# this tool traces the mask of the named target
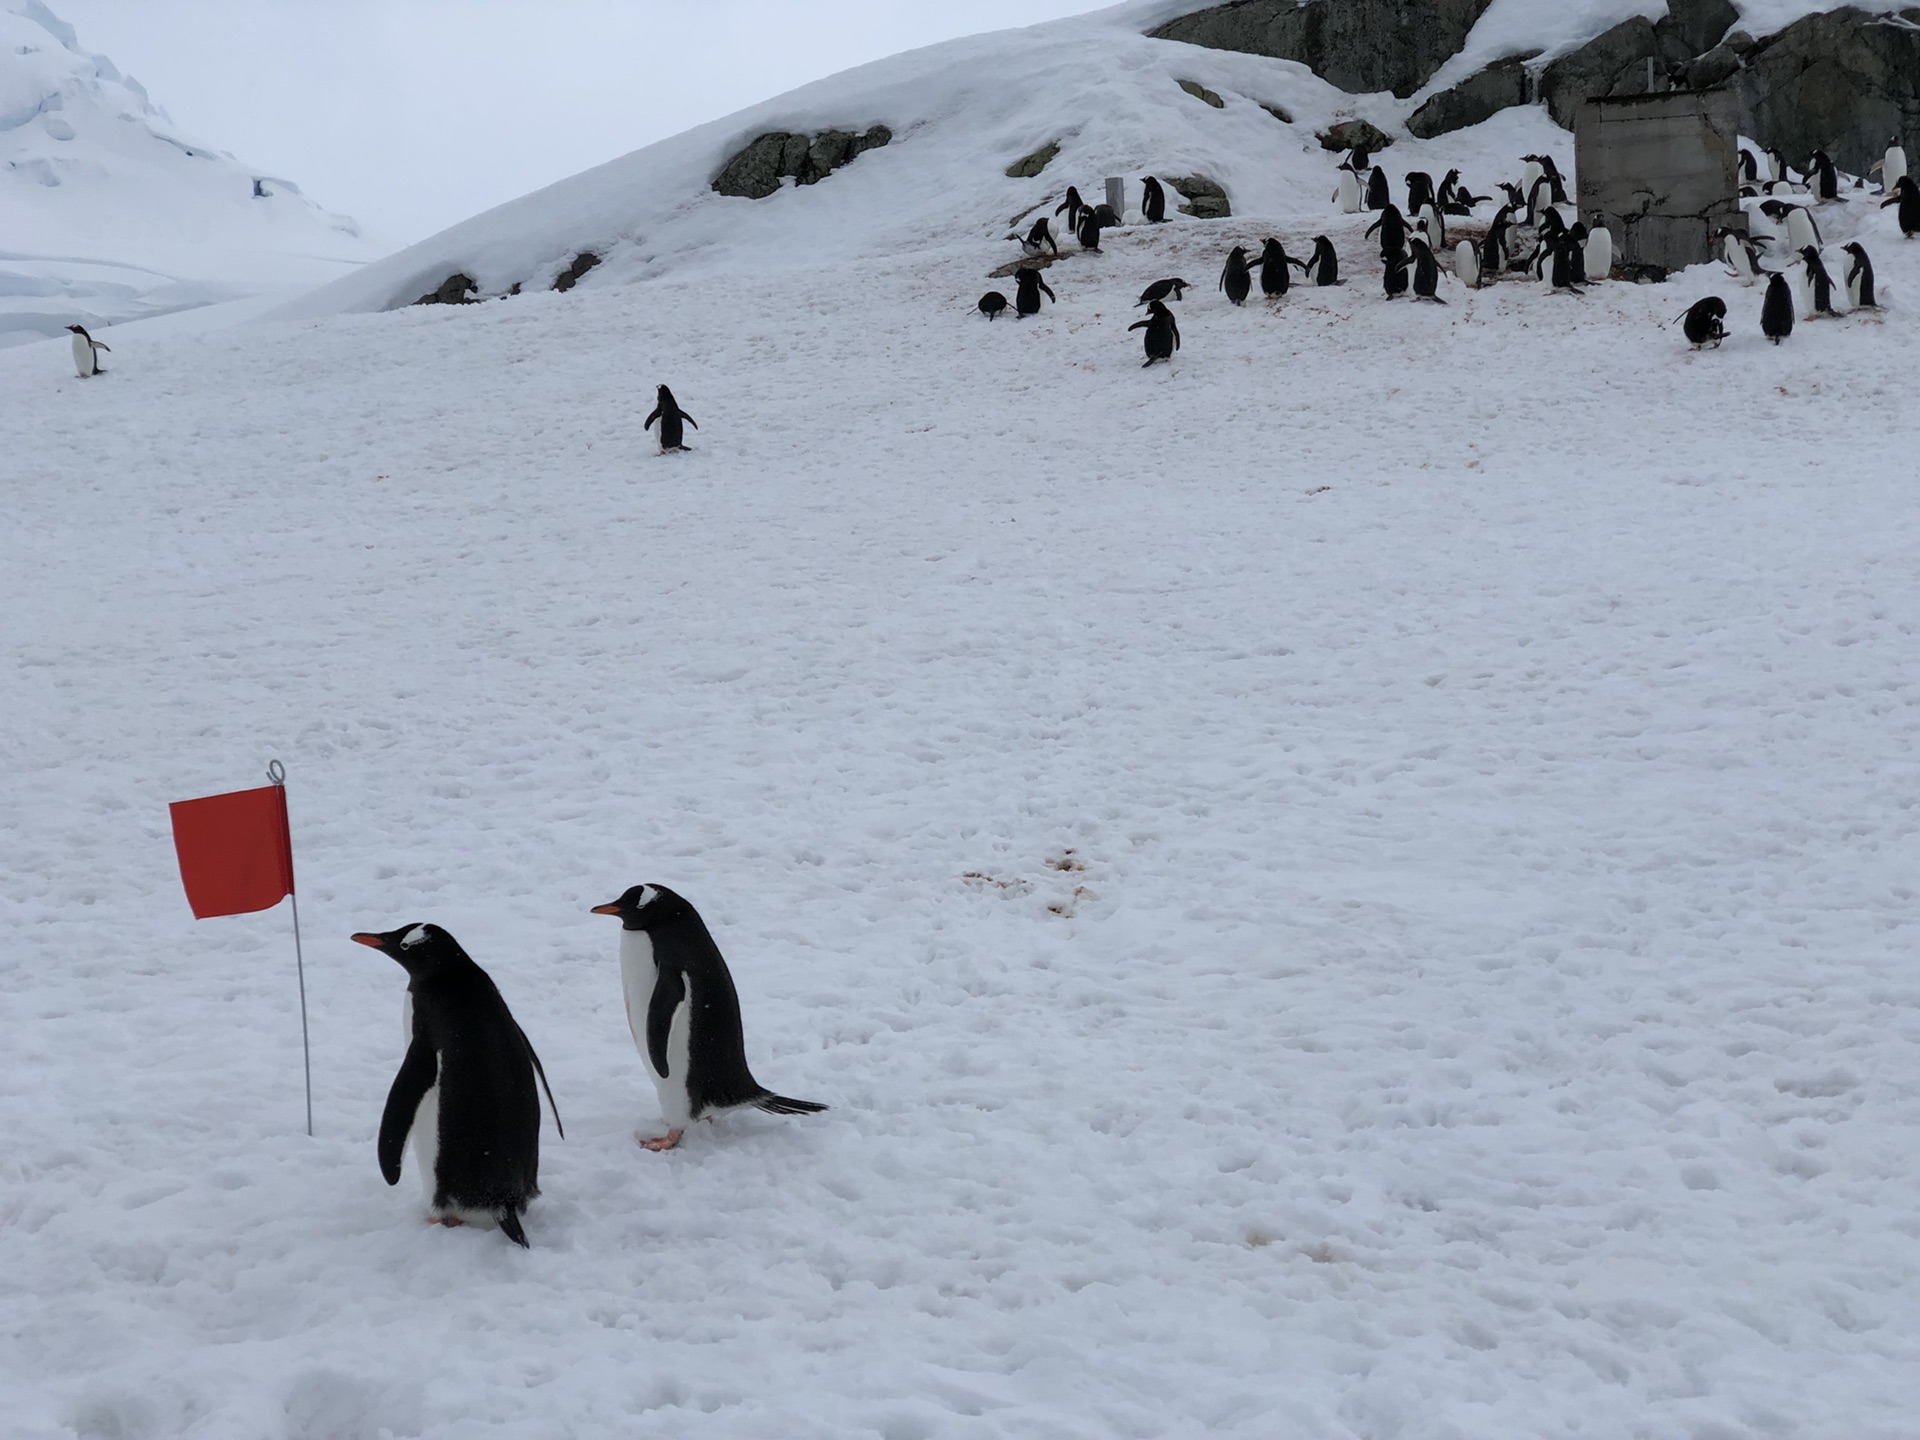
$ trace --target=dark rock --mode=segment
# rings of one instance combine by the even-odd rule
[[[1261,102],[1259,107],[1284,124],[1293,124],[1293,118],[1290,113],[1280,106]]]
[[[1300,62],[1348,94],[1389,90],[1401,99],[1412,95],[1461,47],[1490,0],[1286,0],[1237,0],[1179,17],[1148,33],[1153,37]]]
[[[436,290],[423,295],[414,303],[418,305],[441,304],[467,304],[478,303],[477,297],[472,293],[478,289],[477,281],[463,273],[455,273],[447,278]]]
[[[1685,58],[1700,56],[1718,44],[1740,17],[1732,0],[1668,0],[1668,15],[1663,23],[1670,25],[1685,49]]]
[[[1476,125],[1503,109],[1529,103],[1534,96],[1525,62],[1537,53],[1502,58],[1447,90],[1436,92],[1408,117],[1407,128],[1414,137],[1424,139]]]
[[[1721,44],[1692,62],[1687,68],[1684,82],[1688,88],[1697,90],[1712,88],[1724,82],[1740,68],[1741,61],[1739,56],[1729,44]]]
[[[590,252],[583,252],[578,253],[569,268],[557,276],[551,287],[554,291],[565,292],[571,290],[584,275],[601,263],[599,257]]]
[[[1662,73],[1677,67],[1683,67],[1700,52],[1689,46],[1672,16],[1667,15],[1654,22],[1654,31]]]
[[[1723,43],[1737,55],[1743,57],[1756,47],[1757,42],[1751,34],[1744,30],[1735,30],[1726,37]]]
[[[1571,130],[1581,102],[1598,96],[1646,94],[1646,60],[1660,57],[1660,46],[1653,24],[1642,17],[1633,17],[1550,63],[1540,77],[1538,90],[1556,124]]]
[[[1177,82],[1181,89],[1217,109],[1224,109],[1224,102],[1218,94],[1195,81],[1182,79]]]
[[[1060,142],[1055,140],[1028,154],[1006,169],[1005,174],[1010,178],[1029,178],[1040,175],[1061,150]]]
[[[876,125],[861,134],[833,129],[816,136],[784,132],[772,132],[759,136],[729,160],[712,182],[712,189],[724,195],[760,199],[777,192],[782,177],[791,177],[801,184],[814,184],[867,150],[886,145],[893,136],[885,125]]]
[[[1356,119],[1340,122],[1319,133],[1316,137],[1324,149],[1332,151],[1346,151],[1358,148],[1372,153],[1393,145],[1393,137],[1365,120]]]
[[[1232,214],[1227,192],[1213,180],[1202,176],[1168,177],[1167,182],[1189,203],[1178,206],[1180,212],[1200,219],[1227,218]]]
[[[1902,134],[1911,152],[1920,138],[1920,8],[1907,8],[1890,18],[1850,7],[1804,17],[1754,47],[1733,84],[1741,103],[1742,132],[1782,151],[1792,163],[1799,164],[1816,148],[1827,150],[1841,170],[1861,174],[1884,153],[1889,135]]]
[[[758,137],[729,161],[712,183],[712,189],[724,195],[761,199],[776,192],[783,172],[784,150],[789,136],[783,133],[769,133]]]

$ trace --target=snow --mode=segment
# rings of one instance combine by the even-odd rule
[[[1308,127],[1337,101],[1296,66],[1134,45],[1107,14],[870,66],[507,207],[322,292],[297,316],[226,327],[185,315],[116,330],[113,373],[82,382],[48,343],[1,353],[12,522],[0,536],[9,715],[0,948],[0,1369],[11,1437],[954,1437],[1906,1437],[1920,1320],[1920,988],[1912,976],[1920,732],[1912,384],[1920,255],[1869,202],[1821,208],[1829,251],[1862,236],[1888,308],[1760,338],[1759,295],[1706,266],[1659,286],[1443,288],[1447,307],[1391,303]],[[349,934],[439,923],[490,973],[540,1054],[560,1105],[522,1253],[496,1233],[434,1228],[373,1161],[405,973]],[[834,1108],[812,1117],[729,1116],[657,1155],[658,1101],[624,1031],[617,927],[588,909],[636,883],[668,884],[700,909],[735,972],[757,1078]],[[193,921],[177,886],[165,802],[258,783],[269,758],[286,761],[313,1031],[316,1139],[304,1130],[288,915]],[[1047,271],[1060,303],[1021,323],[973,315],[1013,215],[1110,172],[1178,174],[1191,163],[1230,185],[1237,218],[1123,229]],[[771,119],[896,124],[896,140],[815,186],[748,203],[702,193],[709,162]],[[570,293],[370,314],[456,256],[500,280],[625,217],[635,239]],[[1208,284],[1228,246],[1327,233],[1353,283],[1233,309]],[[1385,157],[1487,188],[1566,136],[1529,109]],[[1142,371],[1133,297],[1163,274],[1193,278],[1175,363]],[[692,452],[663,457],[640,424],[662,381],[702,420]],[[1666,323],[1706,292],[1729,298],[1729,341],[1696,355]],[[1082,105],[1088,122],[1037,180],[1000,174]],[[1223,91],[1225,112],[1165,92],[1174,70]],[[1251,102],[1299,104],[1289,130]]]
[[[351,219],[319,210],[291,181],[264,175],[180,132],[131,77],[123,77],[107,57],[84,52],[74,31],[37,0],[7,0],[0,8],[0,201],[8,221],[0,265],[0,346],[27,342],[76,322],[97,330],[114,323],[268,293],[280,299],[338,276],[384,252]]]

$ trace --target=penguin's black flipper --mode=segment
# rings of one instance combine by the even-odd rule
[[[437,1053],[430,1041],[417,1034],[392,1084],[381,1121],[377,1145],[378,1160],[383,1177],[389,1185],[397,1184],[401,1174],[401,1158],[420,1103],[438,1077]]]
[[[662,412],[662,408],[658,404],[654,409],[646,418],[643,428],[650,430],[656,421],[660,419]]]
[[[669,1076],[668,1043],[673,1015],[686,1000],[686,984],[684,975],[676,970],[662,969],[658,975],[654,991],[649,1003],[646,1031],[647,1048],[655,1073],[663,1077]]]
[[[682,411],[680,417],[687,425],[691,425],[694,428],[699,428],[696,421],[689,415]]]
[[[822,1103],[799,1100],[772,1094],[767,1094],[755,1102],[757,1108],[768,1113],[784,1115],[811,1114],[826,1111],[829,1107]]]
[[[515,1021],[516,1028],[533,1066],[554,1117],[559,1137],[564,1140],[564,1127],[559,1116],[542,1063],[524,1033]]]
[[[497,1211],[496,1215],[500,1228],[507,1237],[522,1248],[530,1249],[530,1245],[522,1228],[517,1211],[510,1206]]]

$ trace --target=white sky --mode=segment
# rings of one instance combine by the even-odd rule
[[[1102,0],[48,0],[49,8],[78,28],[80,43],[136,77],[184,130],[258,168],[294,181],[319,205],[353,215],[381,239],[407,244],[498,203],[827,74],[933,41],[1103,8]]]

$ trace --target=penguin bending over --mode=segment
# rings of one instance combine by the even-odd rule
[[[1759,254],[1756,245],[1746,236],[1728,227],[1723,227],[1716,233],[1722,244],[1722,255],[1731,272],[1745,284],[1752,285],[1760,273]]]
[[[1135,308],[1165,299],[1170,295],[1177,301],[1183,299],[1184,288],[1189,288],[1191,283],[1179,278],[1167,278],[1152,283],[1143,290]]]
[[[1142,178],[1142,195],[1141,208],[1144,219],[1151,224],[1165,223],[1166,218],[1165,210],[1166,204],[1165,193],[1160,181],[1152,175]]]
[[[1180,346],[1180,337],[1174,315],[1159,299],[1149,302],[1147,318],[1128,326],[1129,331],[1145,329],[1143,338],[1146,358],[1141,368],[1147,368],[1157,361],[1170,362],[1172,355]]]
[[[664,384],[657,386],[657,399],[655,408],[647,417],[643,428],[651,429],[657,419],[661,425],[659,438],[661,453],[685,452],[688,448],[683,442],[683,423],[699,428],[693,418],[679,407],[668,387]]]
[[[1037,256],[1043,248],[1051,249],[1054,255],[1059,255],[1058,247],[1053,237],[1049,220],[1045,215],[1035,219],[1034,224],[1023,237],[1016,232],[1005,237],[1011,240],[1019,240],[1024,254]]]
[[[1769,200],[1762,203],[1759,208],[1767,217],[1785,228],[1789,248],[1797,251],[1809,246],[1819,246],[1822,242],[1817,225],[1807,207],[1803,205],[1791,205],[1783,201]]]
[[[1874,275],[1872,264],[1860,242],[1852,242],[1842,248],[1852,257],[1845,275],[1845,279],[1851,307],[1855,309],[1878,309],[1874,291]]]
[[[660,1152],[677,1145],[692,1122],[746,1107],[783,1115],[820,1113],[827,1105],[776,1095],[757,1083],[747,1066],[739,1001],[728,967],[699,914],[690,903],[666,887],[643,884],[630,887],[618,900],[593,908],[591,913],[617,916],[622,922],[620,964],[626,1012],[632,1037],[654,1080],[668,1129],[666,1135],[640,1141],[644,1148]]]
[[[1896,217],[1897,223],[1905,238],[1911,238],[1920,231],[1920,187],[1911,174],[1905,174],[1893,185],[1891,197],[1881,202],[1882,209],[1897,205]]]
[[[977,303],[977,309],[991,321],[1008,308],[1008,301],[1002,292],[995,290],[984,293]]]
[[[518,1246],[529,1246],[519,1217],[537,1194],[541,1088],[554,1105],[540,1061],[491,979],[444,929],[431,924],[411,924],[386,932],[355,933],[351,939],[386,954],[408,970],[412,1036],[407,1053],[390,1089],[377,1138],[381,1175],[390,1186],[400,1179],[403,1152],[410,1136],[435,1223],[450,1225],[492,1221]],[[555,1108],[556,1128],[565,1135]]]
[[[84,327],[76,324],[65,327],[74,337],[71,348],[77,376],[82,379],[105,372],[98,360],[98,352],[105,351],[111,353],[109,346],[93,339]]]
[[[1235,246],[1228,255],[1217,288],[1225,292],[1231,303],[1237,306],[1242,305],[1250,292],[1252,279],[1245,247]]]
[[[1015,272],[1016,287],[1015,312],[1017,318],[1040,312],[1041,306],[1040,296],[1043,291],[1048,299],[1057,303],[1057,297],[1044,280],[1039,270],[1031,267],[1022,267]]]
[[[1406,213],[1417,216],[1424,208],[1435,203],[1436,192],[1431,175],[1423,171],[1408,171],[1403,178],[1407,188],[1407,200]]]
[[[1832,303],[1832,279],[1825,267],[1818,250],[1810,246],[1800,252],[1805,268],[1808,282],[1811,289],[1812,311],[1815,316],[1837,314]]]
[[[1791,284],[1783,272],[1771,272],[1767,291],[1763,301],[1761,324],[1763,333],[1775,346],[1792,334],[1795,316],[1795,307]]]
[[[1316,237],[1312,254],[1303,267],[1304,274],[1318,286],[1340,285],[1338,256],[1330,240],[1325,234]]]
[[[1724,336],[1724,321],[1727,310],[1726,301],[1716,296],[1708,296],[1694,303],[1682,316],[1683,331],[1694,349],[1705,347],[1717,348]]]

